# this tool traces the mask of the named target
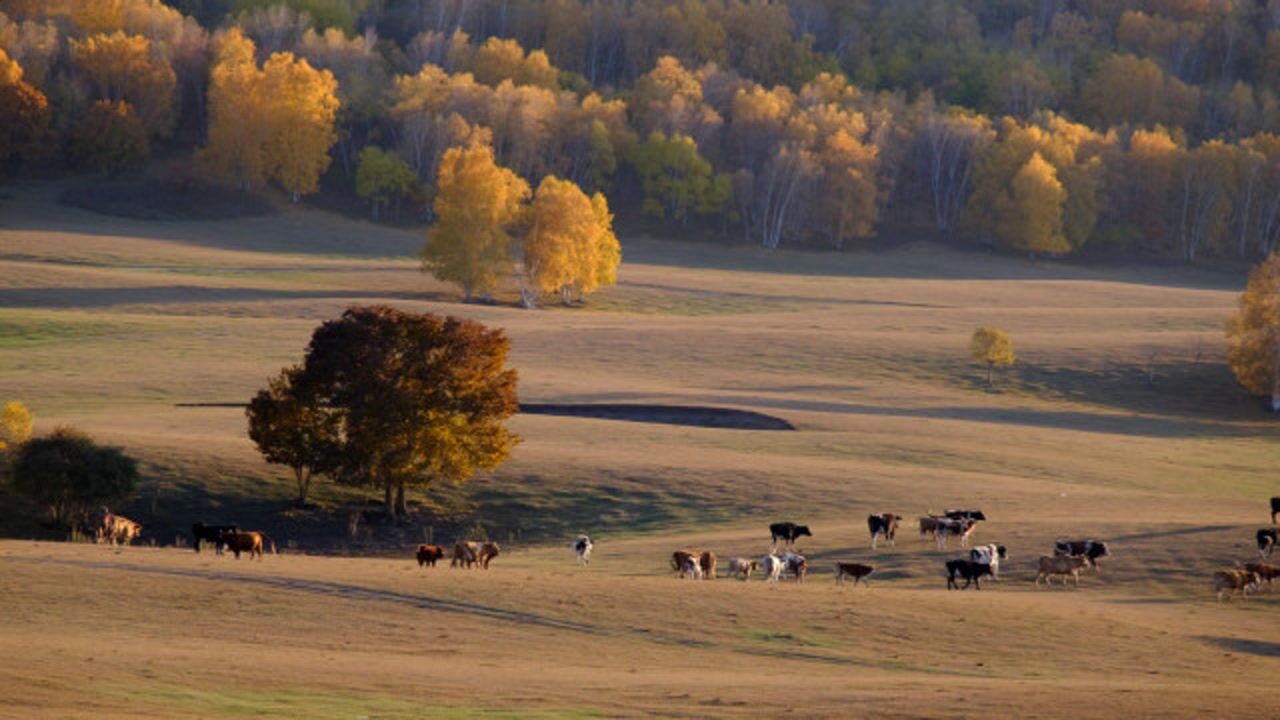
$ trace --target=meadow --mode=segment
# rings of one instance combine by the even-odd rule
[[[1216,604],[1208,584],[1213,570],[1253,556],[1253,531],[1267,523],[1266,497],[1279,494],[1275,422],[1235,385],[1222,360],[1224,324],[1244,283],[1240,273],[1171,266],[1095,266],[989,255],[920,241],[875,252],[800,253],[624,234],[619,283],[576,309],[473,305],[417,269],[420,235],[299,208],[242,220],[171,222],[116,219],[58,205],[55,185],[16,185],[0,203],[0,399],[21,399],[36,412],[39,432],[69,423],[138,456],[145,476],[137,498],[118,510],[141,521],[158,547],[103,548],[57,541],[20,506],[0,526],[12,538],[0,546],[0,715],[12,717],[467,717],[766,716],[1044,717],[1265,716],[1276,708],[1261,692],[1280,669],[1280,594]],[[524,403],[707,406],[753,411],[787,420],[795,430],[750,430],[522,413],[512,423],[524,439],[507,466],[465,485],[416,496],[419,525],[348,532],[350,516],[374,495],[319,482],[315,510],[291,510],[287,470],[265,465],[246,437],[242,403],[281,367],[299,360],[313,327],[353,304],[373,303],[470,317],[507,330]],[[687,546],[756,557],[768,547],[767,524],[784,518],[810,523],[815,535],[799,545],[817,569],[805,584],[676,581],[665,565],[671,550]],[[920,540],[910,528],[916,515],[953,506],[981,507],[989,517],[975,539],[1010,547],[1000,582],[960,593],[945,590],[941,563],[953,555]],[[250,562],[168,546],[197,518],[270,529],[283,554]],[[1032,587],[1033,562],[1061,536],[1105,538],[1115,554],[1072,589]],[[489,572],[417,568],[412,545],[480,531],[504,544]],[[1009,331],[1020,358],[990,392],[966,352],[970,332],[989,323]],[[868,550],[865,516],[890,510],[908,517],[896,547]],[[829,570],[833,559],[870,560],[880,568],[869,588],[835,589]],[[590,568],[576,568],[568,544],[581,531],[598,543]]]

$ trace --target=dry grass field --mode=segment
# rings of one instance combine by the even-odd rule
[[[625,237],[620,282],[578,309],[469,306],[416,268],[419,235],[293,208],[269,217],[201,223],[123,221],[57,205],[55,187],[14,187],[0,205],[0,399],[20,398],[36,411],[39,431],[70,423],[139,457],[145,473],[139,497],[120,511],[141,520],[161,547],[195,519],[226,519],[270,529],[284,552],[257,562],[173,547],[110,549],[62,542],[0,541],[0,716],[68,718],[289,717],[321,718],[516,717],[1276,717],[1273,687],[1280,665],[1280,591],[1218,605],[1208,585],[1213,570],[1253,556],[1252,533],[1267,522],[1266,498],[1280,493],[1276,424],[1236,388],[1222,362],[1222,329],[1243,277],[1181,268],[1102,268],[989,256],[920,243],[878,253],[785,253]],[[313,327],[352,304],[373,303],[468,316],[508,330],[524,402],[701,405],[757,411],[790,421],[795,431],[742,430],[538,415],[513,420],[524,441],[498,473],[418,498],[422,512],[480,526],[507,549],[488,572],[418,568],[409,555],[420,528],[371,558],[345,539],[345,513],[367,495],[320,484],[316,512],[290,512],[287,471],[264,465],[246,437],[242,410],[190,404],[243,402],[283,365],[299,360]],[[945,590],[940,553],[905,527],[896,548],[867,549],[866,514],[893,511],[909,517],[950,506],[981,507],[990,518],[974,537],[1010,547],[1001,580],[976,593]],[[815,528],[800,546],[817,568],[806,584],[676,581],[664,562],[680,546],[755,557],[768,547],[768,522],[791,518]],[[1032,587],[1035,560],[1063,535],[1108,539],[1115,555],[1073,589]],[[1005,327],[1020,359],[990,393],[967,356],[968,335],[983,323]],[[829,570],[833,559],[871,560],[881,568],[869,587],[836,589]],[[576,568],[567,544],[584,530],[598,543],[590,568]],[[39,527],[8,518],[13,534]]]

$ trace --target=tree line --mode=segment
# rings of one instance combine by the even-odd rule
[[[664,0],[643,3],[612,0],[152,0],[0,0],[0,156],[8,168],[61,162],[114,174],[144,165],[153,147],[197,150],[201,172],[244,189],[273,183],[295,200],[327,184],[358,195],[379,219],[409,211],[429,222],[441,222],[442,163],[449,150],[488,147],[496,164],[535,188],[551,177],[680,227],[694,224],[767,246],[848,247],[891,226],[925,228],[1019,251],[1064,255],[1097,245],[1193,260],[1207,255],[1257,259],[1273,252],[1280,231],[1280,64],[1280,3],[1225,0]],[[581,260],[573,282],[529,281],[525,287],[568,296],[588,291],[589,262]]]

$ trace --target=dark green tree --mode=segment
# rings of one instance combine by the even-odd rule
[[[307,392],[295,381],[302,370],[297,366],[286,368],[251,400],[246,410],[249,426],[249,436],[269,463],[285,465],[293,470],[297,487],[297,505],[306,506],[310,484],[315,475],[329,473],[336,469],[339,457],[338,414],[320,404],[315,396]]]
[[[86,523],[90,510],[104,504],[112,503],[128,496],[134,491],[138,480],[137,462],[118,448],[99,446],[86,435],[69,428],[59,428],[48,436],[30,440],[19,447],[13,459],[11,475],[13,489],[19,494],[47,509],[50,521],[59,525]]]

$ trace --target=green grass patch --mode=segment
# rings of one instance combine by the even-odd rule
[[[824,647],[828,644],[804,636],[791,633],[755,628],[748,628],[737,633],[739,637],[750,642],[774,646],[815,647]]]
[[[270,691],[229,689],[212,691],[170,686],[144,686],[140,687],[110,687],[102,689],[105,694],[133,703],[143,703],[211,717],[246,718],[308,718],[312,720],[392,720],[429,719],[450,720],[538,718],[594,718],[602,716],[595,711],[578,709],[537,710],[524,709],[511,710],[452,705],[422,704],[403,699],[369,694],[318,692],[291,690]]]

